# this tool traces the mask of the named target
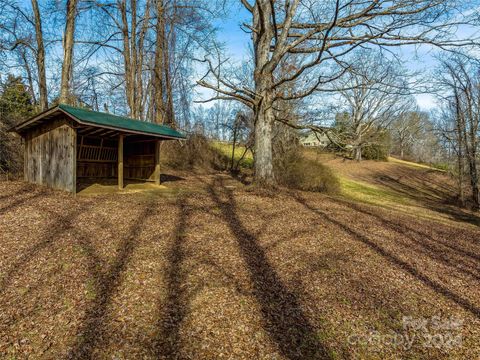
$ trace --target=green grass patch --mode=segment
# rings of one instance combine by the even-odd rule
[[[445,215],[433,210],[430,210],[424,207],[413,198],[391,191],[382,187],[358,181],[343,177],[340,178],[341,190],[341,196],[351,201],[382,207],[382,208],[396,211],[405,214],[428,220],[437,221],[444,224],[458,224],[458,222]]]
[[[395,192],[372,184],[368,184],[363,182],[354,180],[344,177],[340,177],[341,194],[346,197],[353,200],[378,205],[385,205],[391,203],[405,205],[411,205],[412,203],[411,199],[405,196],[403,196]]]
[[[388,162],[394,163],[411,167],[416,168],[428,169],[441,171],[445,171],[445,169],[443,169],[441,165],[439,166],[432,166],[425,164],[418,163],[404,160],[392,157],[388,157]]]
[[[245,153],[245,147],[241,145],[236,145],[235,148],[234,158],[235,162],[239,161],[244,153],[245,154],[242,160],[240,161],[239,166],[245,168],[253,168],[254,162],[253,155],[251,151],[249,150]],[[232,143],[229,143],[217,141],[212,141],[211,146],[221,154],[231,160],[233,146]]]
[[[446,172],[450,170],[450,165],[446,163],[434,163],[433,165],[432,163],[432,167],[438,170],[440,170]]]

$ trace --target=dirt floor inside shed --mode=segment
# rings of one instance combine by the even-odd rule
[[[166,195],[171,194],[176,194],[179,189],[174,186],[170,186],[171,182],[179,180],[183,178],[164,175],[163,183],[169,183],[169,187],[163,184],[157,185],[153,181],[133,180],[125,179],[123,188],[119,190],[117,179],[107,178],[93,179],[81,179],[77,181],[77,191],[76,196],[97,196],[99,195],[137,193],[151,194],[162,193]]]
[[[19,182],[0,182],[0,358],[36,358],[156,359],[161,358],[203,359],[223,359],[436,358],[476,359],[480,357],[480,228],[472,223],[453,220],[449,223],[427,220],[390,209],[319,194],[284,190],[273,194],[254,191],[225,174],[201,175],[176,174],[175,181],[164,181],[169,191],[126,192],[76,197]]]

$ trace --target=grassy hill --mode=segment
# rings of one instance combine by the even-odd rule
[[[319,152],[313,149],[304,149],[303,153],[305,157],[328,167],[339,180],[341,189],[341,196],[352,201],[379,206],[384,208],[418,216],[422,218],[435,220],[450,223],[458,221],[480,225],[480,220],[474,213],[456,206],[456,190],[454,180],[443,170],[434,168],[430,166],[390,157],[387,162],[367,161],[357,162],[337,157],[330,153]],[[213,147],[226,157],[231,157],[232,148],[231,144],[223,142],[214,142]],[[248,150],[239,165],[249,169],[253,167],[253,154]],[[238,161],[245,151],[245,147],[237,146],[235,153],[235,160]]]
[[[253,155],[250,150],[246,150],[244,146],[238,145],[235,149],[234,160],[236,164],[240,160],[239,166],[246,168],[253,168]],[[211,143],[213,148],[220,152],[224,156],[229,159],[231,159],[233,147],[230,143],[217,141]]]
[[[456,185],[453,178],[444,171],[422,164],[402,160],[390,157],[387,162],[367,161],[358,162],[336,158],[332,154],[319,153],[312,151],[306,151],[305,156],[315,159],[333,170],[340,180],[343,196],[354,201],[374,205],[427,219],[431,219],[449,223],[460,221],[460,223],[469,222],[479,227],[480,222],[475,213],[458,207],[456,200]]]

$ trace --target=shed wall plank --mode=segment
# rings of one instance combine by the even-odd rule
[[[52,188],[69,191],[75,193],[76,175],[76,131],[63,120],[56,121],[47,128],[41,128],[31,131],[27,136],[25,140],[25,181],[48,186]]]

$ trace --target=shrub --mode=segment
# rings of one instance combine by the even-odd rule
[[[384,145],[380,144],[371,144],[362,148],[362,158],[366,160],[387,161],[388,159],[388,147]]]
[[[7,132],[7,128],[0,119],[0,176],[5,174],[10,175],[17,176],[22,173],[23,167],[23,155],[21,143],[19,137]]]
[[[225,170],[228,165],[228,157],[213,149],[206,137],[199,134],[193,134],[188,137],[186,141],[179,142],[177,141],[171,141],[167,142],[162,145],[162,157],[165,164],[172,168],[180,170],[199,170],[208,171],[213,169],[216,170]]]
[[[287,155],[282,168],[277,167],[276,170],[277,180],[283,185],[292,188],[307,191],[312,191],[333,194],[340,192],[340,182],[332,170],[317,161],[303,157],[298,150]]]
[[[8,75],[6,81],[0,85],[0,175],[5,174],[8,176],[19,176],[23,169],[23,154],[20,137],[8,132],[13,125],[31,116],[34,111],[30,94],[20,77],[16,77],[12,75]]]
[[[431,164],[431,166],[436,169],[444,171],[450,171],[451,167],[448,163],[435,163]]]

